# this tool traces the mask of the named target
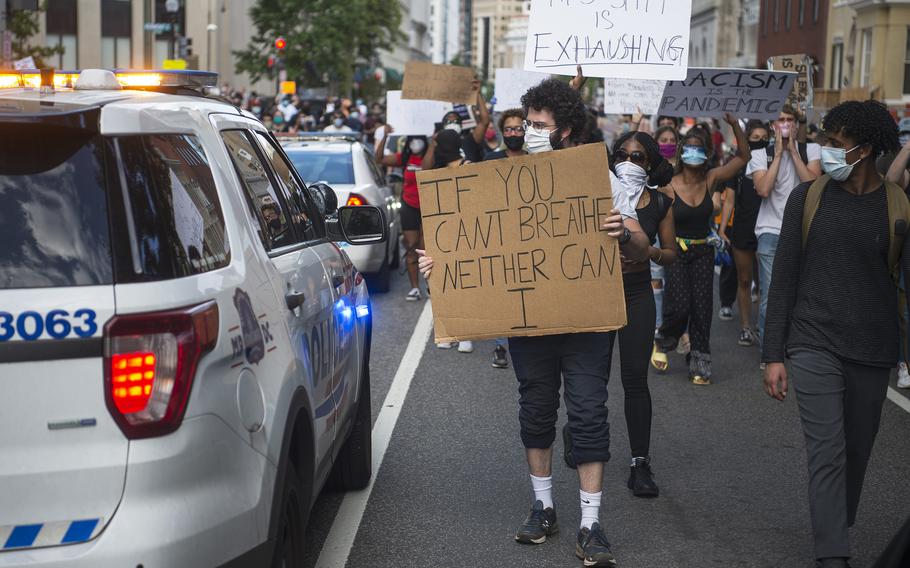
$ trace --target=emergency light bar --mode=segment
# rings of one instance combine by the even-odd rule
[[[112,71],[121,87],[128,89],[137,89],[167,87],[182,87],[194,89],[217,86],[218,74],[213,72],[184,70],[157,70],[153,71],[117,69]],[[41,85],[41,74],[39,70],[22,70],[20,71],[0,71],[0,89],[21,88],[30,88],[39,89]],[[53,87],[58,88],[75,88],[81,72],[77,71],[62,71],[53,73]]]

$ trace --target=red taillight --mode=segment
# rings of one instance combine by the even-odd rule
[[[360,206],[368,204],[366,199],[360,195],[353,193],[348,197],[346,204],[348,206]]]
[[[213,348],[217,340],[219,323],[217,304],[212,301],[203,304],[176,310],[116,316],[105,325],[105,395],[109,411],[126,436],[132,439],[163,435],[176,430],[182,421],[191,390],[197,364],[201,356]]]

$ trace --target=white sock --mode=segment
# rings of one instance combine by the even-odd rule
[[[539,477],[530,474],[535,501],[539,500],[542,502],[544,509],[553,507],[552,490],[552,476]]]
[[[599,522],[599,511],[602,495],[602,491],[595,493],[590,493],[580,490],[581,520],[580,528],[586,528],[590,529],[595,522]]]

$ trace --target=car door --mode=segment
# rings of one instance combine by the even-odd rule
[[[262,133],[256,133],[257,137],[275,173],[281,189],[292,208],[297,212],[295,218],[301,221],[298,231],[305,233],[310,250],[318,257],[330,284],[334,304],[331,315],[332,335],[328,343],[333,364],[332,390],[337,409],[334,417],[338,424],[347,427],[358,393],[361,362],[363,358],[361,328],[355,325],[355,280],[356,272],[350,260],[336,244],[323,238],[319,231],[315,210],[303,184],[297,176],[296,171],[274,139]],[[336,428],[336,438],[344,434],[345,430]],[[336,452],[341,444],[336,444]]]
[[[395,251],[394,247],[398,247],[398,238],[400,229],[399,220],[399,207],[398,200],[395,196],[385,176],[376,164],[372,157],[366,149],[363,149],[364,157],[369,167],[373,179],[380,192],[382,199],[382,203],[377,203],[383,210],[384,215],[389,228],[388,233],[389,237],[388,240],[389,258],[393,258]]]
[[[301,212],[289,201],[265,151],[256,141],[258,134],[249,129],[221,130],[222,138],[240,175],[248,205],[259,226],[259,234],[271,260],[284,280],[282,291],[286,304],[285,319],[296,357],[296,363],[311,400],[316,448],[316,476],[318,482],[330,472],[335,434],[335,399],[333,387],[334,362],[332,356],[334,294],[319,256],[314,251],[302,226]]]

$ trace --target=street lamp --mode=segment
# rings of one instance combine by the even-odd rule
[[[209,23],[206,28],[207,34],[206,61],[206,68],[208,71],[212,71],[211,64],[211,43],[212,33],[218,30],[217,24]]]

